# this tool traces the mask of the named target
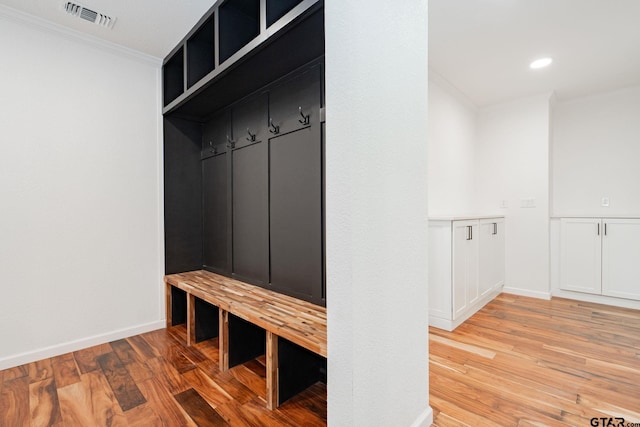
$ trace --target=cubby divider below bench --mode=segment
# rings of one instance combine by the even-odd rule
[[[327,334],[326,327],[326,308],[314,304],[203,270],[165,275],[166,295],[166,311],[167,327],[187,322],[187,345],[217,336],[219,341],[220,361],[220,370],[225,371],[232,367],[266,354],[267,408],[272,409],[317,381],[326,381]]]

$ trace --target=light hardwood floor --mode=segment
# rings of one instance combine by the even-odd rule
[[[624,418],[626,422],[640,422],[640,311],[556,298],[548,301],[502,294],[452,333],[431,328],[430,351],[430,403],[434,411],[434,426],[591,426],[591,417]]]
[[[640,311],[560,299],[547,301],[502,294],[452,333],[432,328],[430,342],[430,403],[434,410],[434,426],[590,426],[591,417],[624,417],[627,423],[640,422]],[[265,409],[265,376],[264,357],[223,373],[218,370],[218,353],[215,339],[186,348],[184,326],[152,332],[6,370],[0,372],[0,426],[183,426],[187,425],[292,426],[320,426],[326,424],[326,386],[317,384],[272,412]]]

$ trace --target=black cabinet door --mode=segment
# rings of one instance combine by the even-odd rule
[[[270,92],[269,107],[270,131],[272,135],[283,134],[306,127],[319,125],[319,115],[321,100],[321,66],[316,66],[275,86]]]
[[[202,125],[202,146],[201,157],[202,159],[219,154],[224,152],[228,143],[231,138],[231,129],[230,124],[231,120],[230,113],[227,109],[215,115],[211,120],[210,120]]]
[[[208,122],[203,124],[202,139],[202,208],[203,242],[202,247],[204,268],[218,273],[229,274],[230,270],[230,256],[229,252],[230,242],[229,197],[229,150],[227,140],[230,136],[230,114],[227,110],[215,116]]]
[[[268,95],[266,91],[251,97],[244,101],[234,106],[232,109],[233,122],[232,127],[232,132],[235,148],[240,148],[261,141],[266,141],[268,134],[267,130],[268,118]]]
[[[227,171],[227,153],[225,152],[202,160],[203,220],[203,268],[220,273],[229,273],[228,240],[228,234]]]
[[[269,186],[270,194],[270,251],[271,283],[274,290],[323,305],[322,296],[323,285],[322,166],[322,142],[319,126],[311,126],[271,139],[269,148],[270,174]]]
[[[236,147],[232,150],[232,227],[233,231],[232,272],[237,279],[264,286],[269,284],[268,208],[268,160],[266,130],[268,99],[266,93],[255,96],[235,106],[232,111],[233,121],[232,128]]]

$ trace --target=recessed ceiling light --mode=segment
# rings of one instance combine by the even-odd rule
[[[549,57],[544,57],[546,58],[541,58],[534,61],[530,63],[530,68],[535,69],[537,69],[545,67],[551,64],[553,60]]]

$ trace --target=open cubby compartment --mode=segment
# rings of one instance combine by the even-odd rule
[[[279,336],[278,341],[278,404],[282,404],[289,399],[317,382],[327,383],[327,359],[321,356],[295,344]]]
[[[227,0],[218,8],[219,20],[219,60],[221,64],[260,34],[260,0]]]
[[[181,325],[186,323],[187,301],[187,297],[186,292],[173,286],[171,288],[171,326]]]
[[[219,333],[219,308],[199,298],[195,298],[195,343],[218,337]]]
[[[266,21],[267,27],[269,27],[281,18],[304,0],[266,0]]]
[[[232,314],[229,314],[229,353],[229,366],[230,368],[254,359],[266,353],[266,331],[258,326]]]
[[[164,104],[165,106],[169,104],[184,92],[184,48],[182,47],[174,53],[163,66],[163,88]]]
[[[214,28],[214,16],[213,13],[187,41],[187,87],[189,88],[209,73],[215,69],[214,48],[214,41],[215,37]]]

